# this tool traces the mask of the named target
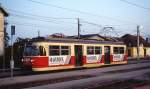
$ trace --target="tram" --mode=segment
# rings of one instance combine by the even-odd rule
[[[23,56],[23,60],[22,60],[24,67],[27,67],[32,69],[32,71],[44,71],[57,70],[74,68],[79,67],[96,67],[105,65],[118,64],[126,64],[127,62],[127,56],[125,50],[126,52],[126,45],[122,42],[102,41],[94,40],[90,40],[62,38],[51,38],[49,39],[37,40],[33,40],[28,44],[26,46],[24,50]]]

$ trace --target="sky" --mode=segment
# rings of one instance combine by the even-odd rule
[[[54,33],[62,33],[66,35],[77,35],[77,18],[79,18],[80,22],[81,34],[98,34],[110,36],[121,36],[128,33],[131,34],[136,34],[137,25],[141,26],[140,30],[140,34],[143,36],[149,36],[150,32],[149,28],[150,20],[149,15],[150,17],[150,0],[125,0],[132,2],[141,6],[143,6],[142,8],[137,6],[132,5],[124,2],[121,0],[0,0],[1,6],[3,6],[5,9],[10,15],[6,19],[8,23],[7,30],[10,36],[10,29],[11,25],[15,25],[16,27],[16,33],[14,37],[15,38],[20,37],[25,38],[29,38],[38,36],[38,31],[40,32],[40,36],[46,36],[50,35]],[[107,29],[103,30],[104,27],[113,27],[113,29]]]

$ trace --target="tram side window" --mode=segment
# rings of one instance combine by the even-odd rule
[[[120,47],[120,53],[123,54],[124,52],[124,47]]]
[[[113,48],[114,54],[119,54],[119,52],[118,47],[115,47]]]
[[[61,46],[61,55],[69,55],[70,53],[70,47],[68,46]]]
[[[60,46],[49,46],[49,55],[54,56],[60,55]]]
[[[94,46],[88,46],[87,49],[87,54],[91,54],[89,55],[94,54]]]
[[[102,47],[96,46],[95,47],[95,54],[101,54],[102,52]]]
[[[46,56],[46,51],[44,47],[43,46],[39,46],[40,57],[41,56]]]
[[[114,47],[113,52],[114,50],[114,54],[123,54],[124,52],[124,47]]]
[[[65,55],[69,55],[70,53],[70,47],[68,46],[49,46],[49,55],[52,56]]]

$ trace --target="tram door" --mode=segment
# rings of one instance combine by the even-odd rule
[[[83,54],[82,45],[75,45],[75,54],[76,66],[82,66],[83,62],[82,64],[83,57]]]
[[[110,64],[110,46],[105,46],[104,48],[105,58],[104,56],[105,64]]]

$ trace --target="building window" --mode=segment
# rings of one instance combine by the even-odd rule
[[[114,54],[124,54],[124,47],[115,47],[113,48]]]
[[[129,42],[128,45],[130,48],[132,46],[131,42]]]

